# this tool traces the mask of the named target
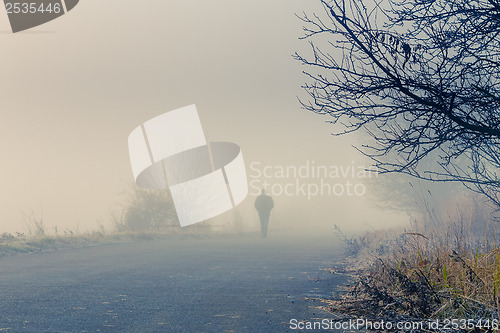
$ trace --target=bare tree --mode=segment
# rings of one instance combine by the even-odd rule
[[[437,181],[460,181],[473,190],[483,193],[500,207],[500,180],[497,171],[500,166],[500,61],[500,0],[320,0],[325,12],[309,15],[305,13],[300,17],[304,23],[305,39],[310,41],[311,55],[306,56],[296,53],[294,57],[306,66],[307,83],[303,86],[309,95],[308,101],[301,101],[304,108],[317,113],[330,115],[338,135],[366,129],[372,140],[358,149],[371,158],[378,169],[384,172],[402,172],[419,178]],[[421,164],[424,159],[437,161],[436,168],[421,168]]]

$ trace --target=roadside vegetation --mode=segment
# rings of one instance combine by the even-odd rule
[[[457,218],[442,220],[431,205],[426,205],[422,215],[406,229],[372,232],[356,237],[345,236],[337,226],[336,233],[347,243],[350,256],[347,264],[341,272],[350,275],[352,283],[345,291],[334,299],[324,300],[326,309],[334,313],[343,315],[343,320],[350,318],[397,322],[414,322],[440,320],[442,331],[448,322],[448,331],[458,332],[463,331],[475,332],[492,331],[496,328],[500,328],[499,316],[500,310],[500,239],[497,239],[496,224],[489,208],[477,196],[457,204]],[[430,191],[427,196],[430,203],[432,198]],[[421,332],[422,330],[415,329],[408,332]],[[339,268],[331,271],[339,274]],[[458,326],[453,327],[452,318]]]
[[[82,233],[77,230],[65,229],[60,231],[57,227],[49,228],[42,213],[28,212],[23,212],[22,217],[25,226],[26,232],[6,233],[0,234],[0,256],[22,253],[28,253],[78,247],[89,246],[108,243],[127,242],[142,240],[177,238],[184,238],[203,237],[214,232],[221,233],[241,232],[240,228],[234,224],[227,228],[222,229],[217,227],[222,222],[216,219],[183,228],[179,226],[175,209],[170,193],[166,191],[143,189],[132,185],[124,194],[124,198],[121,205],[111,213],[111,228],[105,228],[102,224],[95,230]],[[239,220],[236,212],[235,216],[231,216],[231,220]]]

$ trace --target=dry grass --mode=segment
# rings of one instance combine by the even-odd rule
[[[202,226],[195,226],[191,228],[183,228],[177,227],[165,228],[160,231],[135,231],[112,232],[97,231],[81,234],[74,232],[67,232],[63,235],[35,235],[27,236],[21,233],[12,234],[8,233],[0,234],[0,256],[10,255],[22,253],[31,253],[45,251],[50,251],[67,248],[76,248],[104,244],[128,242],[159,239],[184,239],[203,238],[211,236],[218,236],[233,233],[230,231],[214,231],[210,227]]]
[[[471,217],[467,224],[462,220],[457,223],[426,223],[425,227],[413,227],[409,230],[371,233],[362,237],[350,238],[343,236],[351,249],[352,255],[348,267],[354,282],[343,294],[335,299],[325,301],[329,311],[342,314],[350,318],[382,319],[393,321],[452,319],[468,319],[475,323],[487,320],[498,320],[500,311],[500,243],[496,239],[496,232],[491,224],[478,226]],[[484,327],[470,331],[494,331]]]

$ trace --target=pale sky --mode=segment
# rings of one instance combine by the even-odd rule
[[[2,208],[0,212],[0,231],[25,231],[21,211],[43,212],[44,220],[50,228],[92,230],[100,224],[110,227],[109,214],[122,200],[121,194],[133,181],[127,149],[127,136],[136,126],[157,115],[187,105],[196,104],[208,141],[233,141],[241,146],[247,167],[253,162],[269,165],[303,165],[307,160],[326,165],[347,165],[363,163],[360,155],[350,146],[357,141],[354,137],[333,138],[327,118],[301,110],[296,96],[303,94],[300,88],[305,79],[301,72],[304,68],[290,56],[296,51],[307,48],[307,42],[299,40],[302,24],[294,15],[303,11],[313,12],[317,2],[310,0],[241,1],[237,0],[156,0],[142,1],[118,0],[83,0],[71,12],[49,23],[18,34],[11,34],[6,13],[0,15],[0,38],[2,46],[2,61],[0,65],[1,134],[0,149],[2,153],[0,197]],[[386,211],[377,210],[366,197],[317,198],[310,200],[278,197],[276,201],[275,217],[285,228],[288,223],[301,227],[319,226],[329,228],[335,223],[353,230],[407,222],[404,215],[394,216]],[[254,197],[248,196],[241,209],[252,218]]]

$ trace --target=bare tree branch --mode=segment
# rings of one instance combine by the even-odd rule
[[[308,101],[301,101],[303,109],[329,115],[338,135],[365,129],[373,140],[358,149],[373,160],[374,166],[385,172],[402,172],[416,177],[438,181],[459,181],[490,198],[500,206],[500,201],[497,194],[500,184],[497,171],[500,166],[500,70],[500,3],[496,0],[434,0],[430,1],[412,0],[320,0],[325,12],[311,16],[303,15],[305,39],[309,40],[312,55],[308,57],[295,53],[295,58],[308,68],[304,71],[308,80],[303,86],[309,97]],[[428,158],[438,159],[434,170],[419,170],[419,162]]]

